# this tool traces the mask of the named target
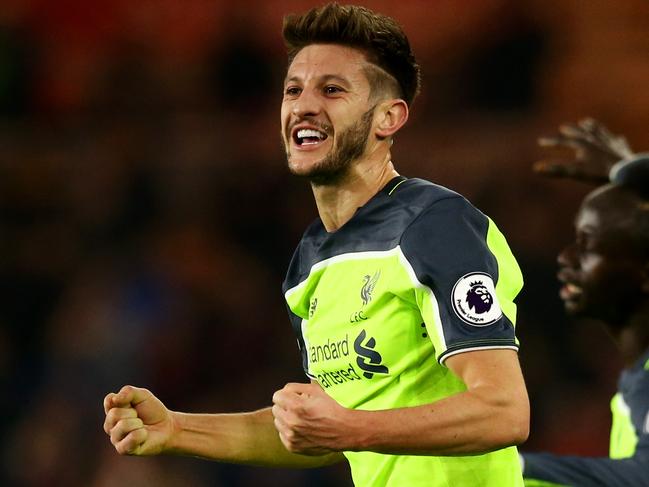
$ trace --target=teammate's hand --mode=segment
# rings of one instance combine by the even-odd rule
[[[159,399],[146,389],[138,388],[131,386],[125,386],[117,393],[110,393],[104,399],[104,409],[106,416],[104,424],[104,431],[110,436],[110,440],[118,453],[124,455],[153,455],[163,452],[174,430],[172,414]]]
[[[348,443],[351,427],[351,410],[343,407],[323,391],[317,383],[307,384],[290,383],[274,394],[272,411],[274,418],[274,423],[282,442],[289,452],[307,455],[318,455],[350,449]]]
[[[542,147],[555,148],[568,148],[574,151],[574,157],[559,159],[544,159],[534,164],[534,171],[543,175],[554,177],[563,177],[600,183],[607,182],[611,167],[619,161],[632,158],[634,154],[623,136],[615,135],[599,122],[591,118],[581,119],[577,124],[565,124],[560,126],[558,135],[550,137],[542,137],[537,141]]]

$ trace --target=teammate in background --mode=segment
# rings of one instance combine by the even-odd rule
[[[516,446],[528,437],[529,403],[517,356],[514,298],[523,284],[520,271],[503,237],[493,222],[458,194],[424,180],[400,177],[392,164],[391,147],[395,135],[408,119],[409,108],[419,89],[419,71],[405,34],[394,20],[360,7],[331,4],[285,20],[283,32],[289,56],[281,113],[281,131],[291,172],[310,181],[320,217],[307,229],[293,257],[283,287],[309,384],[289,383],[274,394],[272,408],[238,414],[188,414],[169,411],[149,390],[128,386],[105,397],[105,430],[119,454],[142,455],[173,453],[235,463],[284,467],[317,467],[348,459],[356,486],[517,486],[523,483]]]
[[[633,154],[623,138],[614,136],[594,120],[584,120],[578,125],[564,125],[558,137],[540,140],[543,144],[570,147],[577,150],[577,160],[537,164],[537,170],[552,175],[563,175],[593,181],[611,179],[613,183],[598,188],[586,197],[576,217],[576,241],[561,252],[558,259],[560,268],[558,278],[563,284],[560,294],[569,315],[587,317],[601,321],[606,327],[622,357],[625,367],[620,376],[617,393],[611,401],[613,420],[610,445],[610,458],[593,458],[555,455],[546,453],[522,453],[526,486],[629,487],[649,486],[649,158]]]

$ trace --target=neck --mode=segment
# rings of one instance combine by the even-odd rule
[[[367,158],[354,163],[347,175],[335,184],[329,185],[317,185],[311,184],[319,215],[327,232],[333,232],[337,230],[350,220],[358,208],[362,206],[381,190],[389,181],[398,175],[391,161],[389,150],[385,155],[377,160]]]
[[[644,304],[629,318],[624,326],[614,329],[610,326],[608,327],[620,351],[625,366],[629,367],[636,363],[639,358],[649,349],[649,303]]]

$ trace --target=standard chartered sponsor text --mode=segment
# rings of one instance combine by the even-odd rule
[[[340,340],[332,340],[329,338],[325,343],[313,345],[309,347],[309,355],[310,363],[313,364],[335,360],[349,356],[349,339],[347,334]],[[324,371],[316,374],[317,381],[325,388],[328,388],[335,384],[341,384],[345,382],[356,380],[361,380],[362,378],[356,370],[351,362],[342,368],[336,370]]]
[[[310,363],[314,364],[325,361],[338,359],[339,358],[349,356],[349,344],[348,335],[346,334],[343,340],[333,341],[327,338],[327,342],[321,345],[313,345],[309,347],[310,355]]]
[[[316,375],[317,380],[324,388],[328,388],[335,384],[341,384],[345,382],[356,380],[361,380],[362,378],[356,371],[353,365],[349,363],[347,368],[340,369],[340,370],[324,372]]]

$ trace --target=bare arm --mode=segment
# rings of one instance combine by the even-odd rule
[[[255,412],[230,414],[196,414],[174,413],[175,421],[179,427],[170,444],[168,451],[185,455],[192,455],[224,462],[276,467],[305,468],[318,467],[336,463],[344,459],[343,455],[334,453],[316,456],[309,456],[289,452],[280,441],[278,433],[273,424],[273,417],[269,407]]]
[[[573,154],[559,158],[546,158],[534,164],[534,170],[543,175],[554,177],[562,177],[592,182],[600,184],[608,182],[610,169],[618,162],[631,159],[634,155],[626,140],[623,136],[613,134],[601,123],[591,118],[585,118],[574,124],[564,124],[559,127],[558,133],[550,137],[543,137],[539,139],[539,145],[549,149],[571,149]],[[548,157],[553,155],[548,149]]]
[[[365,418],[367,435],[364,439],[366,449],[382,452],[451,455],[481,453],[521,443],[527,439],[529,427],[529,404],[516,353],[511,350],[490,350],[463,353],[450,357],[447,361],[448,367],[466,383],[467,391],[449,397],[432,404],[381,412],[375,415],[367,413]]]
[[[367,451],[395,454],[450,455],[477,454],[521,443],[527,438],[529,427],[529,403],[516,352],[509,350],[486,350],[458,354],[447,359],[447,366],[466,383],[467,390],[434,403],[414,407],[375,411],[349,410],[334,402],[315,384],[290,384],[275,394],[273,412],[277,429],[283,442],[290,451],[308,453],[319,453],[344,450]]]
[[[273,418],[269,408],[247,413],[225,414],[191,414],[170,411],[148,390],[125,385],[117,394],[108,394],[104,401],[106,416],[104,427],[118,453],[141,456],[165,453],[199,457],[224,462],[264,466],[309,468],[333,464],[343,459],[342,455],[337,453],[319,456],[307,456],[289,452],[282,444],[273,423]]]

